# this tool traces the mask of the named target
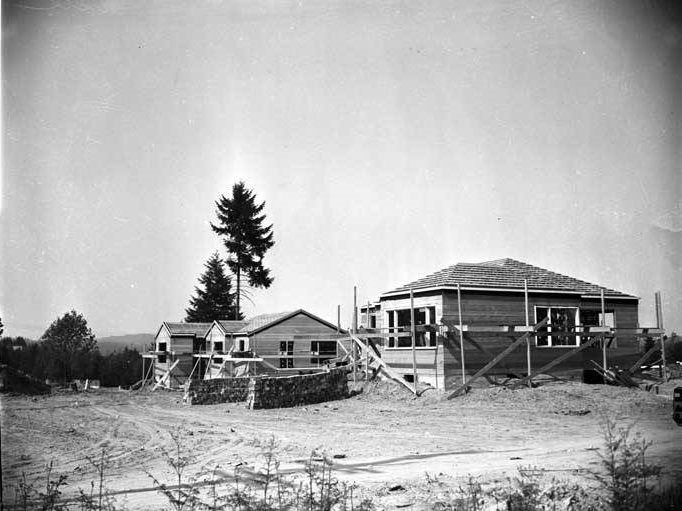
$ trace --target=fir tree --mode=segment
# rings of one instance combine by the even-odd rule
[[[196,296],[190,297],[190,307],[186,309],[186,322],[211,322],[215,320],[235,318],[242,319],[234,304],[234,295],[231,291],[231,278],[225,271],[223,262],[216,251],[205,264],[206,272],[200,276],[199,281],[202,287],[195,287]]]
[[[212,229],[221,236],[228,253],[227,264],[232,273],[236,276],[236,299],[235,318],[241,314],[240,297],[248,295],[242,280],[242,275],[246,276],[251,287],[260,288],[268,288],[272,283],[274,278],[270,276],[270,270],[263,265],[263,258],[266,252],[274,245],[272,225],[263,226],[265,216],[262,212],[266,203],[257,204],[254,192],[248,189],[243,182],[237,182],[232,189],[232,195],[229,199],[223,196],[216,202],[217,210],[218,225],[211,224]]]

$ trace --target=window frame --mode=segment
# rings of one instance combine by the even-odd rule
[[[435,303],[416,307],[414,307],[415,315],[415,326],[426,325],[431,325],[436,323],[436,317],[438,309]],[[435,332],[418,332],[415,341],[415,349],[422,350],[436,349],[438,345],[438,334]],[[393,309],[387,310],[388,318],[387,322],[389,329],[396,328],[405,328],[410,329],[412,325],[399,325],[398,317],[400,313],[410,313],[410,308],[402,309]],[[405,337],[401,338],[397,337],[388,337],[386,344],[385,349],[390,350],[412,350],[411,340],[409,346],[399,346],[400,339],[408,339]],[[418,344],[420,333],[426,344],[422,345]],[[424,314],[424,320],[420,323],[419,314]]]
[[[540,338],[538,337],[535,338],[535,346],[540,349],[553,348],[574,348],[581,345],[581,337],[577,331],[572,334],[570,331],[561,335],[568,337],[572,335],[574,338],[574,344],[554,344],[552,334],[551,336],[552,326],[549,321],[542,331],[546,331],[548,335],[546,336],[547,344],[539,344]],[[539,318],[537,310],[540,308],[547,309],[547,316],[551,321],[552,309],[567,309],[575,311],[574,322],[574,328],[580,325],[580,307],[576,306],[552,305],[534,305],[534,316],[536,324],[545,318]],[[556,330],[556,338],[563,331]]]

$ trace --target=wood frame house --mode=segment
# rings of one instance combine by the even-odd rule
[[[154,342],[154,350],[143,355],[143,361],[150,358],[150,364],[147,370],[143,365],[143,378],[147,379],[147,373],[153,373],[152,377],[154,381],[168,387],[183,385],[191,374],[193,367],[193,356],[195,352],[205,349],[205,337],[212,323],[163,322],[156,334]]]
[[[379,301],[360,308],[362,327],[381,332],[381,358],[408,381],[414,380],[415,370],[419,380],[445,390],[453,389],[473,375],[491,378],[514,376],[523,378],[540,369],[553,373],[575,373],[589,379],[595,362],[626,367],[638,359],[642,352],[638,335],[638,297],[603,287],[515,260],[507,258],[480,263],[459,263],[382,294]],[[414,307],[416,348],[412,349],[411,324],[411,302]]]
[[[208,379],[265,374],[293,374],[301,372],[319,371],[326,367],[327,361],[338,358],[338,339],[347,334],[336,326],[302,309],[291,312],[258,315],[248,320],[233,321],[217,320],[212,323],[181,323],[163,322],[156,335],[154,351],[143,354],[143,381],[152,380],[165,387],[178,387],[185,384],[189,379]]]
[[[268,373],[277,373],[290,374],[305,370],[319,370],[324,367],[326,361],[337,357],[337,339],[340,335],[338,327],[302,309],[291,312],[258,315],[246,321],[214,321],[207,333],[206,352],[194,355],[198,358],[211,361],[198,371],[205,379]]]

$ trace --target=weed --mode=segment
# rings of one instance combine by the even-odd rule
[[[191,511],[197,509],[200,503],[198,493],[199,493],[194,480],[187,482],[183,477],[187,468],[195,462],[195,456],[187,452],[187,450],[183,445],[185,431],[181,429],[170,431],[170,435],[172,444],[170,450],[162,449],[162,453],[166,462],[171,469],[175,477],[176,481],[175,488],[161,482],[154,476],[150,473],[147,473],[154,483],[158,492],[164,495],[175,511],[180,511],[187,510]]]
[[[632,433],[632,424],[624,427],[617,427],[615,421],[607,418],[603,425],[605,452],[599,452],[604,473],[596,472],[592,473],[595,479],[608,494],[608,503],[614,511],[629,510],[640,510],[649,509],[652,495],[654,480],[660,480],[661,472],[661,467],[648,462],[645,454],[652,443],[647,441],[638,432]]]

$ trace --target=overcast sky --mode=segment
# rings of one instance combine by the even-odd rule
[[[335,323],[337,303],[342,305],[342,324],[349,324],[354,284],[362,303],[407,282],[453,264],[510,257],[642,297],[639,321],[645,326],[655,323],[653,292],[662,291],[665,327],[682,330],[682,36],[680,16],[663,2],[627,1],[347,1],[262,2],[246,1],[20,1],[3,3],[3,157],[0,258],[0,312],[6,335],[38,338],[54,319],[73,308],[83,313],[97,336],[155,331],[163,320],[181,320],[206,259],[222,245],[208,224],[215,219],[215,201],[240,179],[255,191],[274,227],[276,245],[265,258],[276,280],[270,289],[256,292],[246,315],[304,308]]]

